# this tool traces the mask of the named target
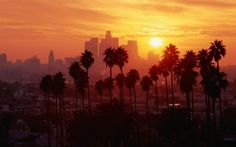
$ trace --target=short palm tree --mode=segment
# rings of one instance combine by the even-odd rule
[[[94,60],[92,52],[91,52],[87,50],[85,50],[84,53],[81,54],[80,62],[82,66],[86,69],[87,77],[89,77],[89,69],[92,65],[94,62]],[[90,93],[89,79],[88,78],[87,90],[88,94],[87,92],[88,100],[88,105],[89,111],[91,110],[91,106]]]
[[[109,77],[104,80],[104,85],[105,89],[106,89],[110,92],[113,88],[114,87],[113,83],[113,79],[112,79]],[[112,98],[110,95],[109,100],[111,104],[112,102]]]
[[[51,129],[49,120],[50,112],[50,95],[52,88],[52,76],[50,75],[45,75],[42,79],[40,83],[40,89],[44,92],[46,104],[46,112],[47,116],[48,130],[48,146],[51,147]]]
[[[79,62],[75,62],[77,61],[73,62],[69,68],[69,75],[73,78],[74,82],[76,95],[75,102],[75,112],[78,112],[78,76],[79,72],[81,69]]]
[[[78,84],[78,91],[81,95],[82,99],[82,106],[84,112],[85,110],[85,90],[87,86],[88,88],[88,75],[86,71],[84,69],[80,69],[78,75],[78,82],[77,80]]]
[[[131,69],[127,74],[126,78],[128,81],[126,83],[128,82],[130,86],[127,86],[128,88],[131,87],[133,88],[134,98],[134,108],[135,106],[134,110],[136,115],[137,113],[137,102],[136,93],[136,89],[135,87],[137,86],[135,86],[138,81],[140,78],[139,72],[135,69]]]
[[[174,66],[178,63],[179,57],[179,52],[175,45],[169,44],[164,51],[163,59],[165,63],[166,62],[167,67],[170,72],[171,80],[171,85],[172,101],[172,105],[174,109],[174,86],[173,71]]]
[[[148,106],[149,102],[149,91],[151,87],[153,84],[152,80],[149,76],[145,76],[141,79],[140,84],[142,88],[146,93],[146,112],[148,116],[149,114],[149,104]]]
[[[97,92],[100,96],[101,100],[100,102],[103,103],[103,94],[105,86],[104,85],[104,81],[102,80],[98,80],[95,84],[95,88]]]
[[[123,88],[125,84],[125,76],[121,73],[119,73],[115,78],[118,88],[119,86],[120,94],[120,102],[123,102]]]
[[[155,89],[155,93],[156,105],[156,109],[158,115],[159,107],[158,92],[156,91],[158,90],[157,87],[157,80],[159,79],[158,75],[160,72],[160,70],[158,66],[157,65],[153,65],[153,67],[152,65],[150,69],[149,67],[149,72],[150,78],[154,81]]]

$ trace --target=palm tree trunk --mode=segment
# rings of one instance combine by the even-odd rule
[[[159,108],[159,103],[158,96],[157,85],[157,81],[155,81],[155,91],[156,105],[156,110],[158,116]]]
[[[85,111],[85,102],[84,93],[81,93],[82,98],[82,102],[83,112]]]
[[[59,119],[58,114],[59,116],[58,111],[58,94],[55,95],[56,99],[56,147],[58,147],[59,135],[58,136],[59,132],[58,127],[58,121]]]
[[[75,101],[76,99],[75,106],[75,111],[77,114],[78,110],[78,88],[79,87],[75,86],[76,93],[76,97]]]
[[[110,87],[109,92],[110,103],[111,105],[112,99],[112,89]],[[110,78],[112,81],[112,67],[110,67]]]
[[[47,123],[48,127],[48,147],[51,147],[51,128],[49,119],[50,115],[50,108],[49,110],[50,105],[50,101],[49,97],[50,99],[50,95],[48,92],[47,97],[47,121],[48,125]]]
[[[214,133],[216,133],[216,118],[215,105],[216,105],[215,102],[216,101],[214,97],[213,100],[213,113],[214,127]]]
[[[63,115],[62,117],[63,113],[62,98],[63,97],[60,97],[59,102],[59,106],[60,120],[60,146],[64,147],[62,146],[64,146],[64,141],[63,126]]]
[[[123,93],[124,89],[122,85],[121,90],[121,100],[123,104],[124,99],[123,95],[124,91]],[[123,76],[123,68],[121,66],[120,71],[121,69],[121,73]]]
[[[190,93],[188,92],[186,92],[186,105],[188,113],[188,119],[190,120],[191,119],[190,108]]]
[[[168,89],[167,76],[165,76],[165,85],[166,89],[165,87],[166,97],[167,102],[166,105],[167,103],[167,108],[169,108],[169,102]]]
[[[192,119],[194,120],[195,117],[194,112],[194,100],[193,96],[194,98],[193,93],[193,87],[191,93],[191,97],[192,111]]]
[[[149,98],[148,91],[146,91],[146,113],[148,117],[149,115],[149,107],[148,102],[149,104]]]
[[[137,100],[136,95],[136,89],[134,85],[133,90],[134,94],[134,98],[135,110],[135,116],[137,113],[137,102],[136,98]]]
[[[103,101],[103,94],[101,94],[100,97],[100,102],[102,105]]]
[[[172,100],[172,106],[174,110],[174,102],[175,104],[174,97],[174,91],[173,78],[173,74],[172,67],[170,72],[171,74],[171,86]]]
[[[130,105],[131,113],[133,113],[132,100],[132,92],[130,87],[129,91],[130,95]]]
[[[88,80],[87,90],[88,94],[87,92],[88,98],[88,107],[90,113],[91,110],[91,103],[90,94],[90,90],[89,79]],[[89,74],[88,69],[86,69],[87,75],[88,79],[89,77]]]

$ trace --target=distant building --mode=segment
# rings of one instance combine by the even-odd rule
[[[134,61],[139,58],[138,51],[138,45],[136,40],[128,40],[128,43],[125,45],[120,46],[124,48],[128,51],[129,59],[129,60]]]
[[[159,55],[157,54],[152,51],[151,50],[148,54],[148,66],[151,66],[155,64],[158,64],[159,60]]]
[[[5,53],[1,53],[3,54],[0,54],[0,64],[6,64],[7,62],[7,55]]]
[[[99,55],[100,57],[104,55],[103,54],[106,48],[112,47],[113,48],[118,48],[119,44],[119,38],[113,38],[111,34],[111,31],[107,31],[105,37],[106,38],[102,38],[100,43],[99,46]]]
[[[68,67],[75,61],[79,61],[80,57],[78,56],[74,57],[65,57],[65,61],[64,59],[65,63],[65,66]]]
[[[51,50],[48,57],[48,64],[51,68],[52,67],[54,66],[55,59],[54,58],[54,54],[52,50]]]
[[[99,39],[97,38],[92,38],[88,41],[85,41],[84,47],[85,45],[85,50],[91,51],[94,57],[97,58],[99,55]]]

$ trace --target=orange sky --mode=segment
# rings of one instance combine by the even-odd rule
[[[154,36],[162,38],[166,44],[171,42],[177,46],[183,54],[186,49],[191,49],[195,50],[209,47],[209,43],[215,39],[223,39],[224,43],[227,47],[227,53],[226,58],[221,62],[226,65],[236,64],[236,60],[234,60],[236,53],[235,47],[236,43],[236,0],[108,0],[91,0],[87,1],[83,0],[0,0],[0,53],[4,52],[8,54],[8,58],[13,61],[19,58],[24,59],[36,55],[46,62],[49,50],[53,49],[57,58],[61,58],[65,56],[74,56],[79,54],[83,48],[83,41],[93,36],[98,37],[102,37],[106,30],[111,30],[114,36],[121,38],[121,44],[130,39],[134,39],[138,40],[140,49],[139,52],[141,56],[146,57],[147,51],[152,50],[148,43],[149,38]],[[163,46],[155,50],[160,53]]]

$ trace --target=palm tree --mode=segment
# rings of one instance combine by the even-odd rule
[[[174,109],[174,88],[173,81],[174,83],[173,78],[173,69],[174,67],[177,63],[179,59],[179,52],[175,45],[169,44],[164,51],[163,59],[165,63],[166,62],[167,67],[170,72],[171,78],[171,85],[172,101],[172,105]]]
[[[158,99],[157,86],[157,80],[159,79],[158,75],[160,72],[160,70],[158,66],[157,65],[153,65],[149,70],[150,79],[151,78],[154,82],[155,88],[155,92],[156,106],[157,104],[156,109],[158,115],[159,105]]]
[[[189,120],[190,118],[190,94],[192,91],[192,100],[191,98],[192,106],[192,119],[194,119],[194,108],[193,91],[193,86],[196,85],[197,80],[198,72],[194,70],[197,66],[197,58],[196,53],[190,50],[191,51],[187,51],[183,59],[181,59],[179,63],[174,69],[175,74],[177,79],[177,83],[179,84],[180,90],[186,94],[186,104],[189,114]]]
[[[128,81],[132,88],[133,88],[134,98],[135,110],[135,114],[137,114],[137,101],[136,98],[137,100],[136,95],[136,88],[135,87],[137,86],[135,86],[137,82],[140,78],[139,72],[135,69],[131,69],[127,74],[126,79],[130,79]]]
[[[49,120],[50,112],[50,96],[52,81],[52,76],[50,75],[45,75],[42,79],[40,83],[40,89],[44,92],[46,104],[46,112],[47,116],[48,130],[48,147],[51,147],[51,129]]]
[[[125,84],[125,76],[121,73],[119,73],[115,78],[115,79],[120,91],[120,102],[123,102],[123,88]]]
[[[104,80],[104,85],[105,89],[106,89],[110,92],[113,88],[113,79],[112,79],[109,77]],[[112,102],[112,97],[110,95],[109,99],[110,98],[109,100],[111,104]]]
[[[146,112],[148,116],[149,114],[148,104],[149,102],[149,93],[148,95],[151,85],[152,87],[153,83],[150,77],[149,76],[145,76],[141,79],[140,84],[142,88],[146,93]]]
[[[209,68],[211,65],[211,61],[208,54],[208,51],[204,49],[203,49],[199,51],[197,56],[198,58],[198,62],[199,60],[198,66],[200,67],[200,71],[199,72],[202,78],[201,82],[200,82],[203,87],[206,83],[204,82],[206,82],[208,78],[208,74]],[[210,104],[209,97],[205,91],[204,90],[205,98],[205,109],[208,122],[210,121]]]
[[[168,82],[167,77],[169,76],[169,72],[168,72],[165,60],[161,60],[159,63],[160,71],[165,80],[165,88],[166,100],[167,108],[169,108],[169,103],[168,88]]]
[[[118,47],[116,51],[115,49],[116,63],[120,69],[120,70],[123,75],[123,68],[126,63],[128,63],[128,54],[126,50],[124,48]]]
[[[125,77],[125,82],[126,86],[129,90],[130,102],[130,106],[131,114],[133,112],[133,108],[132,104],[133,106],[132,97],[132,90],[133,86],[132,77],[128,75]]]
[[[76,95],[75,104],[75,112],[78,112],[78,76],[79,72],[81,69],[79,62],[75,62],[77,61],[73,62],[69,68],[69,73],[72,78],[73,78],[74,82]]]
[[[225,56],[226,52],[225,45],[224,45],[222,40],[216,40],[213,42],[211,42],[211,46],[209,48],[209,54],[210,58],[214,59],[215,63],[216,61],[217,67],[217,69],[220,73],[219,61],[221,58]],[[221,93],[220,91],[219,98],[219,109],[220,123],[221,125],[222,119],[222,115],[221,100]]]
[[[65,86],[65,80],[64,75],[60,72],[56,73],[53,77],[53,88],[56,96],[59,101],[59,109],[60,131],[60,142],[61,140],[60,145],[63,146],[64,146],[64,125],[63,121],[65,116],[64,99],[63,101],[64,98],[63,98]]]
[[[82,106],[84,112],[85,110],[85,88],[88,87],[88,76],[87,72],[83,69],[80,69],[78,75],[78,90],[81,95],[82,99]]]
[[[93,54],[89,51],[85,50],[84,53],[82,53],[80,60],[82,66],[86,69],[87,77],[89,77],[89,72],[88,70],[94,62]],[[91,104],[90,95],[89,80],[88,81],[87,87],[88,95],[88,100],[89,112],[91,109]]]
[[[103,103],[103,93],[105,86],[104,85],[104,81],[102,80],[98,80],[95,84],[95,88],[97,92],[100,96],[101,100],[101,103]]]
[[[104,57],[103,61],[105,62],[106,66],[108,66],[110,70],[110,78],[112,81],[112,68],[116,63],[115,53],[115,49],[111,48],[107,48],[104,53],[103,52]],[[110,101],[112,98],[112,89],[114,88],[108,88],[111,90],[109,91]]]

